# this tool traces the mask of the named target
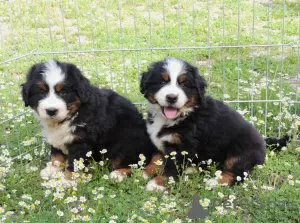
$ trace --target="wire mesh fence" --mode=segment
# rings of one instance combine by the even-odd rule
[[[22,104],[19,86],[24,80],[27,69],[34,63],[54,58],[76,64],[90,80],[94,84],[100,87],[108,87],[127,97],[134,102],[144,111],[144,100],[139,91],[139,74],[152,62],[170,56],[179,57],[197,66],[208,83],[208,94],[225,101],[240,112],[266,136],[279,136],[295,127],[294,123],[299,114],[300,70],[300,7],[296,0],[253,0],[181,1],[141,0],[121,1],[100,1],[94,0],[88,1],[78,0],[18,1],[0,1],[0,76],[0,140],[1,148],[7,148],[17,157],[30,151],[38,153],[43,145],[39,127],[28,110]]]

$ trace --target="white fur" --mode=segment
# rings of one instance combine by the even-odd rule
[[[150,178],[146,172],[144,171],[142,171],[142,174],[141,174],[144,180],[145,179],[146,180]]]
[[[61,69],[56,63],[54,60],[49,60],[46,64],[45,62],[46,69],[43,74],[43,78],[45,82],[48,86],[49,87],[49,91],[46,97],[39,101],[39,103],[37,107],[37,111],[39,115],[42,119],[54,119],[60,121],[66,118],[68,114],[67,106],[64,100],[61,99],[55,92],[55,86],[58,84],[63,82],[65,78],[65,74],[63,73]],[[50,108],[58,109],[57,113],[54,117],[50,117],[46,112],[46,109],[52,109]]]
[[[168,134],[170,135],[165,135],[161,137],[161,141],[172,142],[173,138],[172,134]]]
[[[50,88],[54,88],[56,84],[63,82],[65,78],[65,74],[64,73],[63,74],[61,69],[54,60],[49,60],[46,64],[45,62],[46,69],[44,73],[43,72],[43,77],[46,82],[49,86]]]
[[[72,187],[77,185],[76,179],[74,179],[70,180],[65,178],[63,170],[65,168],[52,165],[52,162],[48,162],[50,163],[47,163],[47,167],[42,170],[41,170],[40,174],[41,178],[48,181],[48,183],[53,180],[55,180],[57,186],[62,186],[63,188],[67,188]]]
[[[166,188],[163,186],[157,184],[155,180],[156,179],[151,179],[153,180],[150,180],[147,184],[145,188],[147,191],[161,191],[161,192],[165,190]]]
[[[73,134],[76,129],[76,126],[70,126],[71,119],[59,124],[56,122],[49,120],[44,120],[40,119],[40,122],[42,126],[42,132],[48,143],[54,147],[61,150],[64,154],[68,154],[68,151],[66,145],[67,144],[71,143],[74,139],[74,134]]]
[[[179,85],[178,86],[177,80],[180,75],[185,73],[185,68],[186,70],[184,63],[180,60],[174,58],[170,58],[166,60],[166,64],[163,66],[166,70],[169,75],[170,81],[167,85],[163,86],[154,96],[157,102],[162,106],[169,106],[168,102],[166,100],[166,96],[169,94],[174,94],[178,96],[178,98],[177,102],[172,105],[174,107],[179,109],[185,105],[188,99],[185,93]]]
[[[62,170],[63,168],[52,164],[52,162],[48,162],[46,167],[40,171],[40,175],[42,179],[47,180],[54,178],[56,174]]]
[[[117,182],[121,182],[127,177],[126,173],[123,173],[117,170],[115,170],[110,173],[110,178],[116,180]]]
[[[157,137],[158,131],[159,133],[163,126],[167,126],[168,127],[176,125],[179,122],[185,118],[186,117],[179,118],[175,120],[171,120],[167,118],[162,114],[161,109],[159,105],[155,104],[148,103],[148,110],[151,114],[153,118],[153,120],[152,118],[153,124],[147,123],[147,131],[150,136],[151,139],[154,144],[160,151],[164,152],[163,143],[164,142],[171,142],[171,141],[173,137],[170,135],[165,136],[161,137],[162,138]]]

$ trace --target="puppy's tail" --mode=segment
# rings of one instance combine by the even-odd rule
[[[292,137],[293,136],[287,133],[286,135],[281,138],[272,138],[270,137],[265,139],[266,144],[267,148],[273,151],[280,151],[282,147],[288,146],[286,145],[291,141]]]

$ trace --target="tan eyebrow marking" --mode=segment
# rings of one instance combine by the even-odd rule
[[[60,92],[64,86],[64,84],[58,84],[55,86],[55,90],[56,92]]]
[[[185,81],[186,77],[186,75],[182,74],[184,75],[182,75],[178,77],[178,81],[179,83],[183,83]]]
[[[161,75],[163,80],[166,81],[170,80],[169,79],[169,75],[166,73],[162,73]]]
[[[45,83],[41,82],[38,82],[37,84],[38,88],[39,88],[44,91],[47,91],[47,87]]]

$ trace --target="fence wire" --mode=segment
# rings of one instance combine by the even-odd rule
[[[75,63],[95,85],[110,88],[129,98],[144,112],[145,101],[139,92],[139,75],[152,62],[170,56],[182,58],[195,65],[208,82],[208,94],[223,100],[239,111],[265,135],[281,136],[293,126],[293,121],[299,116],[300,68],[300,7],[297,1],[253,0],[182,1],[156,0],[140,1],[134,0],[92,1],[75,0],[21,1],[7,0],[0,3],[0,76],[0,145],[11,149],[17,155],[27,151],[24,143],[41,132],[33,117],[31,111],[24,107],[21,100],[19,85],[24,81],[26,72],[32,64],[52,58]]]

